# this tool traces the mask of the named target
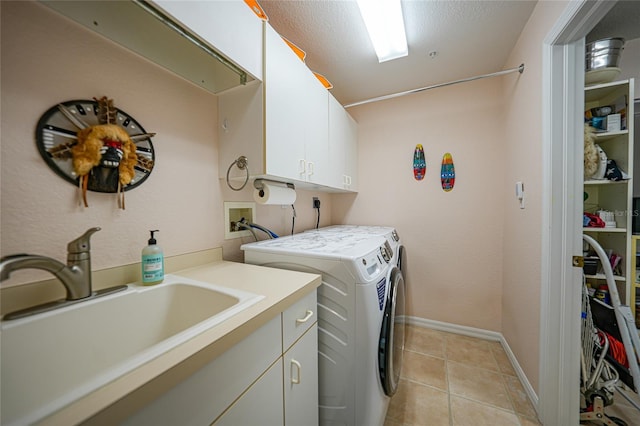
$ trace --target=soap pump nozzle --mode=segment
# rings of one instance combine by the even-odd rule
[[[154,237],[154,233],[159,232],[159,230],[149,230],[151,238],[148,240],[148,244],[150,245],[154,245],[158,243]]]

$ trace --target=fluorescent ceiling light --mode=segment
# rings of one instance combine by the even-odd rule
[[[358,5],[379,61],[382,62],[406,56],[408,55],[408,50],[400,0],[357,0]]]

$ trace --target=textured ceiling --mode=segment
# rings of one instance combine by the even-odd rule
[[[504,69],[507,58],[535,6],[536,1],[492,0],[403,0],[402,4],[409,49],[407,57],[379,64],[354,0],[258,0],[269,18],[270,24],[282,35],[307,52],[306,62],[309,68],[326,76],[334,86],[332,93],[343,105],[371,98],[493,72]],[[437,52],[433,59],[428,53]]]

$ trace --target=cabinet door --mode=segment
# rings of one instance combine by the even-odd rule
[[[348,131],[346,139],[345,172],[343,180],[345,185],[344,188],[353,191],[358,191],[358,152],[357,129],[357,124],[347,113],[348,125]]]
[[[281,316],[279,315],[272,320],[168,391],[154,400],[127,419],[122,425],[136,426],[140,425],[169,426],[177,425],[184,426],[199,426],[211,423],[259,377],[263,374],[272,363],[281,358]],[[281,368],[279,373],[281,378]]]
[[[329,95],[329,156],[331,163],[331,181],[330,186],[337,188],[357,191],[357,124],[333,96]]]
[[[306,67],[272,28],[266,24],[265,41],[265,72],[264,76],[265,108],[265,134],[266,170],[268,174],[299,180],[305,180],[306,173],[305,164],[305,143],[304,139],[306,130],[305,113],[306,103],[304,94],[306,81],[303,68]]]
[[[283,413],[282,370],[282,357],[262,376],[218,419],[213,424],[217,426],[281,426],[284,424]]]
[[[268,174],[304,181],[323,183],[328,160],[328,114],[327,105],[328,93],[303,62],[299,59],[282,39],[270,26],[266,24],[265,37],[265,118],[266,170]]]
[[[175,1],[158,0],[154,2],[184,26],[188,28],[221,53],[258,79],[262,80],[262,22],[242,0],[210,1],[197,1],[189,0]]]
[[[300,425],[311,426],[318,425],[319,420],[318,401],[318,362],[317,339],[317,322],[284,354],[284,391],[285,425]]]
[[[327,90],[308,69],[306,71],[307,89],[305,95],[306,102],[308,102],[306,115],[307,125],[305,131],[305,150],[306,172],[306,181],[323,185],[330,185],[330,167],[328,141],[329,137],[328,118],[328,102],[329,94]]]

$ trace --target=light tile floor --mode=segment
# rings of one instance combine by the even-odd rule
[[[407,326],[404,362],[398,391],[391,401],[384,426],[411,426],[418,425],[441,426],[540,426],[534,409],[500,343],[443,332],[415,326]],[[640,417],[637,409],[616,393],[613,405],[606,408],[607,414],[621,418],[631,426],[640,426]],[[639,405],[640,397],[634,393],[626,393]]]
[[[415,326],[407,326],[404,362],[398,391],[391,401],[384,426],[409,426],[418,425],[441,426],[528,426],[541,425],[536,419],[536,414],[500,343],[443,332]]]

